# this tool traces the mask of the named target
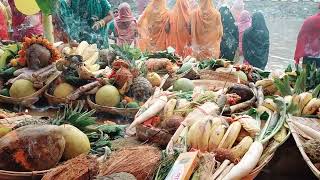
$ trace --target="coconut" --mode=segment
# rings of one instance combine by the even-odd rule
[[[33,88],[33,83],[31,81],[23,79],[18,79],[20,80],[16,80],[12,85],[9,91],[10,96],[16,98],[20,98],[29,96],[35,93],[36,91],[34,87]]]
[[[111,85],[106,85],[102,87],[97,91],[95,98],[95,102],[99,105],[112,107],[116,107],[120,102],[120,94],[117,88]]]
[[[194,85],[192,81],[186,78],[181,78],[179,79],[174,83],[173,88],[174,91],[182,91],[184,92],[193,91],[194,87]]]
[[[310,140],[307,141],[307,142],[303,144],[304,149],[306,153],[313,163],[319,163],[320,161],[320,140],[314,139]]]
[[[61,125],[59,128],[63,137],[64,137],[66,143],[65,148],[63,155],[63,159],[68,160],[80,155],[81,154],[88,154],[90,150],[90,142],[86,134],[85,134],[77,128],[71,125],[65,124],[66,125]]]
[[[60,84],[55,88],[54,93],[53,93],[55,97],[62,98],[64,98],[71,94],[75,89],[74,87],[67,83],[62,83]]]

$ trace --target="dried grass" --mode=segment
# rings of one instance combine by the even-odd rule
[[[139,180],[144,180],[151,179],[160,162],[161,158],[161,151],[155,147],[149,146],[139,146],[137,147],[125,148],[115,152],[111,156],[106,162],[101,165],[100,170],[99,176],[103,176],[110,175],[114,173],[126,172],[131,174],[135,176]]]

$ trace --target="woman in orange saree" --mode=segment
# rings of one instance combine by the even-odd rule
[[[166,49],[167,47],[167,38],[166,25],[169,20],[169,16],[168,11],[166,7],[166,0],[151,0],[151,1],[146,8],[138,21],[138,32],[139,36],[138,43],[139,48],[143,51],[161,51]]]
[[[223,35],[223,28],[220,14],[215,8],[211,0],[200,0],[199,6],[191,15],[191,32],[192,44],[193,56],[199,60],[203,60],[213,58],[219,58],[220,54],[220,45],[221,39]]]
[[[176,3],[172,10],[170,11],[169,16],[170,17],[169,26],[168,42],[168,46],[170,46],[174,48],[176,53],[177,54],[183,57],[190,56],[192,52],[190,47],[191,45],[190,24],[190,9],[188,0],[176,0]]]

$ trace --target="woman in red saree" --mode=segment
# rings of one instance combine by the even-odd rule
[[[219,58],[220,54],[220,45],[223,34],[223,28],[219,11],[216,10],[211,0],[200,0],[199,6],[191,15],[191,30],[192,46],[193,56],[200,60],[204,60],[212,58]]]
[[[296,64],[299,64],[300,61],[303,60],[303,64],[309,64],[316,63],[317,67],[320,67],[320,11],[319,13],[306,19],[304,22],[299,34],[298,37],[294,59]],[[320,3],[319,5],[319,10],[320,8]]]
[[[183,57],[190,56],[192,52],[190,47],[191,45],[190,24],[190,13],[191,9],[190,9],[188,0],[176,0],[176,3],[172,10],[170,11],[169,15],[170,19],[169,24],[168,42],[168,46],[169,46],[173,47],[176,51],[177,54]]]
[[[119,14],[117,18],[116,18],[114,22],[116,35],[117,39],[117,45],[121,46],[127,44],[127,45],[131,45],[133,42],[136,46],[137,28],[137,24],[136,20],[133,16],[132,14],[130,5],[127,3],[123,3],[119,5]]]
[[[138,22],[138,32],[139,36],[138,43],[139,48],[143,51],[161,51],[166,50],[167,46],[167,38],[166,25],[169,20],[169,16],[168,11],[166,7],[166,0],[151,0],[150,2],[144,11]]]

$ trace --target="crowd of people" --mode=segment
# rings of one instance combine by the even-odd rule
[[[110,3],[106,0],[59,0],[54,14],[55,36],[57,40],[66,42],[86,40],[90,43],[95,43],[101,48],[108,48],[110,38],[119,46],[126,45],[136,46],[144,51],[162,51],[172,46],[178,55],[185,57],[191,55],[200,60],[216,58],[222,58],[239,63],[246,63],[262,69],[266,67],[268,60],[270,43],[269,31],[263,13],[259,12],[250,12],[246,10],[243,0],[235,0],[230,6],[223,1],[219,1],[216,8],[211,0],[176,0],[173,8],[168,9],[166,0],[136,0],[139,13],[139,17],[134,16],[129,3],[122,3],[112,10]],[[43,29],[41,21],[41,14],[27,16],[19,12],[15,6],[14,0],[0,0],[0,38],[21,41],[24,36],[43,34]],[[299,34],[295,56],[295,62],[311,63],[316,62],[320,67],[320,13],[306,19]]]

